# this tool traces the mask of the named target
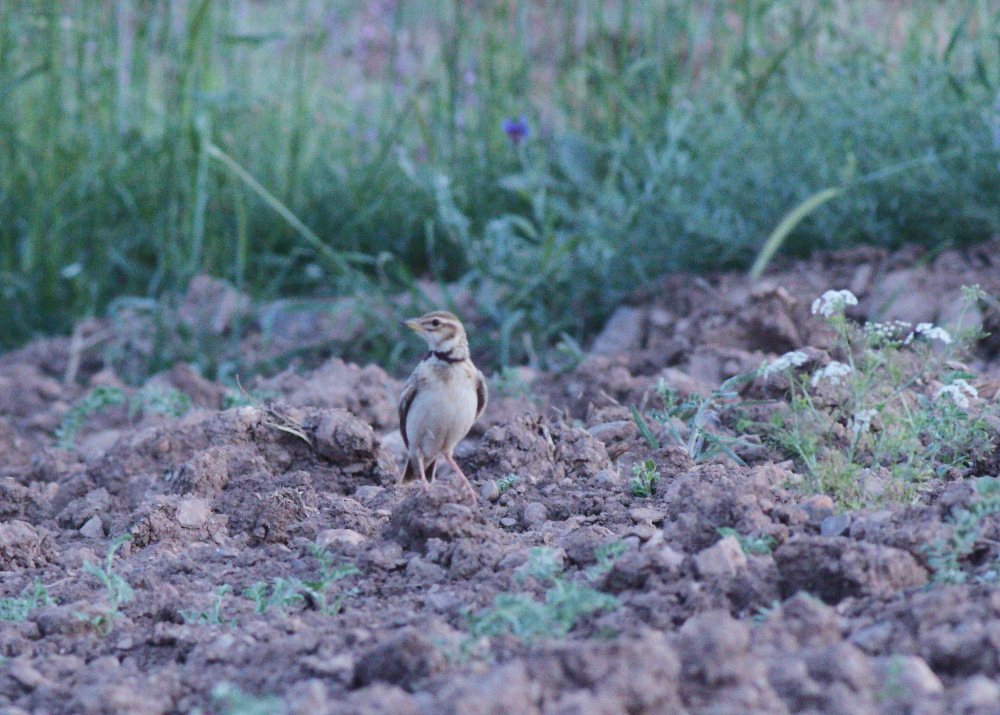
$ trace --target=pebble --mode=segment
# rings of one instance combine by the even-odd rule
[[[733,536],[729,536],[722,539],[712,546],[699,552],[694,558],[697,571],[702,576],[735,576],[739,570],[746,567],[747,559],[738,540]]]
[[[629,516],[635,523],[647,522],[651,524],[656,524],[664,521],[665,515],[663,512],[656,509],[645,507],[636,507],[629,510]]]
[[[849,514],[843,513],[826,517],[822,522],[820,528],[821,535],[825,537],[835,537],[840,536],[846,533],[850,527],[851,523],[851,518]]]
[[[500,519],[501,526],[508,528],[513,527],[517,523],[515,518],[509,517],[505,517]]]
[[[363,485],[358,487],[357,487],[353,495],[353,498],[362,502],[366,502],[371,500],[386,490],[382,487],[373,485]]]
[[[489,479],[483,486],[481,490],[481,496],[484,501],[495,502],[499,500],[501,494],[498,486],[495,480]]]
[[[178,505],[176,517],[177,521],[181,526],[189,528],[197,528],[203,526],[207,521],[211,510],[207,500],[197,497],[188,497],[180,501]]]
[[[95,515],[85,522],[79,531],[84,536],[91,538],[101,538],[104,536],[103,523],[99,516]]]
[[[547,517],[547,509],[544,504],[537,502],[533,502],[526,505],[523,512],[523,519],[525,524],[530,527],[538,527],[546,521]]]
[[[621,484],[622,479],[620,474],[616,471],[612,469],[603,469],[596,474],[594,478],[598,485],[610,488],[616,487]]]
[[[320,534],[317,543],[320,549],[331,545],[356,547],[362,544],[367,538],[353,529],[339,528],[341,529],[330,529],[326,530]]]

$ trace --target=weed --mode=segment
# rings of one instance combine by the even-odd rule
[[[509,474],[497,481],[497,486],[500,493],[502,494],[511,489],[520,477],[515,474]]]
[[[262,614],[271,607],[283,612],[296,605],[305,604],[331,615],[338,613],[342,608],[344,596],[348,593],[339,593],[331,600],[328,595],[329,590],[334,583],[350,575],[359,573],[358,569],[351,565],[334,566],[332,556],[325,549],[313,544],[308,548],[319,563],[319,577],[311,580],[289,579],[281,577],[274,579],[270,587],[264,582],[257,582],[243,591],[243,595],[255,602],[256,613]]]
[[[45,586],[36,577],[32,588],[24,591],[19,597],[0,598],[0,621],[9,621],[20,622],[25,620],[30,612],[36,608],[54,603],[50,597]]]
[[[530,393],[530,385],[521,376],[520,372],[517,368],[509,367],[505,367],[493,375],[490,381],[490,390],[498,397],[527,397]]]
[[[921,483],[955,469],[963,469],[985,454],[991,444],[986,418],[995,407],[985,404],[974,416],[968,408],[976,395],[965,373],[955,368],[953,360],[971,336],[951,336],[944,329],[925,323],[914,326],[904,322],[851,324],[844,315],[845,306],[857,301],[848,291],[829,291],[813,303],[813,312],[824,317],[838,338],[832,352],[838,359],[809,375],[791,373],[791,369],[803,363],[793,352],[760,369],[763,376],[789,372],[789,406],[776,412],[764,430],[766,438],[802,463],[813,490],[829,492],[847,507],[862,507],[887,499],[912,499],[919,493]],[[936,381],[941,385],[935,392],[927,387]],[[974,299],[978,293],[974,289],[967,294]]]
[[[97,565],[84,561],[83,566],[84,571],[99,581],[105,588],[108,607],[105,612],[91,618],[81,614],[74,614],[78,619],[85,620],[100,632],[106,635],[113,627],[121,605],[131,602],[134,598],[134,592],[130,585],[122,576],[113,570],[113,561],[115,553],[125,543],[134,539],[131,534],[126,533],[113,540],[108,549],[103,565]]]
[[[180,614],[186,624],[195,624],[202,623],[216,625],[224,624],[221,618],[221,609],[224,596],[233,589],[227,584],[215,588],[215,596],[210,610],[202,612],[188,611],[181,611]],[[235,621],[231,621],[229,625],[235,625]]]
[[[630,492],[633,496],[643,498],[652,496],[655,490],[656,485],[660,479],[660,475],[653,460],[647,460],[642,463],[633,465],[633,472],[634,476],[629,483]]]
[[[138,396],[133,408],[136,412],[140,408],[155,413],[177,418],[184,416],[192,407],[192,402],[189,396],[173,388],[167,389],[153,387],[144,389]]]
[[[926,547],[929,563],[933,571],[933,581],[955,584],[965,583],[969,575],[966,567],[963,567],[962,560],[972,554],[979,544],[983,521],[986,517],[1000,513],[1000,478],[982,477],[974,482],[976,498],[969,508],[956,510],[951,519],[953,531],[949,537],[937,540]]]
[[[255,696],[246,693],[236,686],[227,682],[222,682],[212,688],[212,699],[224,715],[285,715],[290,711],[286,703],[278,696]]]
[[[97,386],[65,413],[61,426],[56,430],[55,435],[58,446],[64,449],[72,449],[77,435],[87,417],[95,413],[101,412],[108,408],[125,404],[127,399],[119,387]]]
[[[563,637],[585,618],[599,611],[613,610],[619,605],[616,599],[589,586],[567,580],[551,549],[539,547],[531,550],[528,561],[516,570],[515,577],[522,587],[531,579],[546,588],[544,602],[526,593],[501,593],[495,597],[493,607],[470,619],[469,631],[473,638],[508,633],[526,642],[542,639],[553,639]],[[611,549],[605,554],[603,568],[591,575],[595,578],[603,572],[615,549]]]
[[[739,542],[744,552],[754,554],[770,554],[776,544],[774,538],[768,535],[749,535],[745,536],[740,534],[734,529],[727,527],[721,527],[716,529],[717,533],[724,538],[731,536],[735,537]]]

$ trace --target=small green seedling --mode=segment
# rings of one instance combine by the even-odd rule
[[[655,490],[656,485],[660,479],[660,475],[653,460],[647,460],[642,463],[633,465],[633,471],[634,477],[629,483],[630,491],[633,496],[643,498],[652,496]]]
[[[46,588],[36,577],[33,586],[30,590],[26,589],[19,597],[0,598],[0,621],[23,622],[31,611],[42,606],[52,605],[53,601],[49,596]]]
[[[519,478],[519,476],[515,474],[508,474],[508,475],[498,480],[497,485],[500,493],[502,494],[512,488],[512,487]]]
[[[88,617],[82,614],[74,614],[77,618],[87,621],[105,636],[113,627],[121,605],[131,602],[134,598],[134,591],[124,578],[113,570],[113,561],[116,551],[125,543],[134,539],[131,534],[126,533],[113,540],[106,555],[103,565],[99,566],[85,561],[83,567],[84,571],[95,578],[105,587],[108,606],[107,612],[93,617]]]
[[[125,404],[127,398],[119,387],[97,386],[76,404],[65,413],[61,426],[55,432],[58,447],[71,450],[74,446],[76,437],[87,417],[95,413],[102,412],[108,408]]]
[[[198,624],[202,623],[206,624],[219,625],[223,624],[221,616],[221,609],[224,596],[232,591],[232,587],[227,584],[218,587],[215,591],[215,596],[210,610],[202,612],[188,611],[181,611],[180,614],[186,624]],[[235,620],[229,623],[229,625],[235,625]]]
[[[769,535],[753,535],[745,536],[740,534],[734,529],[727,527],[721,527],[716,529],[717,533],[724,538],[732,536],[738,540],[744,552],[751,554],[767,554],[771,553],[775,545],[775,539]]]

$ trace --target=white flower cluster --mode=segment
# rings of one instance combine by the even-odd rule
[[[769,364],[761,364],[760,373],[762,377],[766,378],[773,374],[785,371],[791,368],[800,366],[806,362],[810,357],[805,353],[800,351],[791,351],[777,358]]]
[[[812,303],[811,310],[812,314],[820,314],[826,317],[831,317],[837,312],[842,310],[847,306],[857,305],[858,301],[855,295],[850,291],[845,289],[837,291],[833,290],[829,290],[823,293],[821,297],[817,299]]]
[[[848,365],[837,361],[833,361],[815,373],[810,380],[812,386],[815,387],[825,380],[829,382],[833,385],[838,385],[844,377],[852,372],[852,368]]]
[[[852,433],[857,436],[869,430],[872,419],[878,414],[877,410],[873,408],[860,410],[849,420],[849,427]]]
[[[869,323],[865,324],[864,329],[867,334],[877,342],[883,343],[889,341],[898,340],[908,333],[913,334],[911,333],[912,323],[900,320],[894,320],[889,322]]]
[[[954,380],[950,383],[939,388],[935,394],[935,398],[939,398],[945,395],[950,396],[953,400],[956,406],[963,409],[968,408],[970,404],[970,398],[974,399],[978,398],[978,391],[964,379],[959,378]]]
[[[952,338],[946,329],[925,322],[917,324],[912,333],[909,334],[904,342],[908,344],[917,336],[919,335],[929,340],[938,340],[945,344],[949,344],[953,342]]]

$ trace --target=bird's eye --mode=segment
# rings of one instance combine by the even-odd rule
[[[440,320],[436,318],[431,320],[431,326],[434,327],[438,327],[440,324]]]

